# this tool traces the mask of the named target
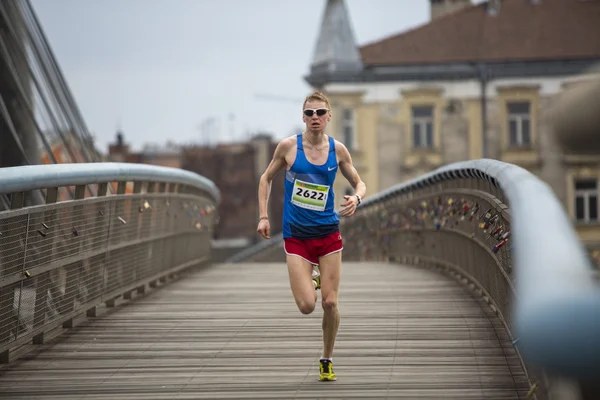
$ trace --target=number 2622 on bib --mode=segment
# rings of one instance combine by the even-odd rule
[[[294,184],[291,202],[295,205],[303,208],[318,211],[323,211],[326,205],[330,186],[325,185],[321,185],[304,182],[296,179]]]

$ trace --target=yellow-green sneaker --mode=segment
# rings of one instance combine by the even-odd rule
[[[337,379],[332,367],[332,361],[325,359],[321,359],[320,362],[320,370],[319,381],[336,381]]]
[[[317,270],[313,269],[312,274],[312,278],[314,286],[315,284],[315,289],[318,290],[322,287],[321,286],[320,274]]]

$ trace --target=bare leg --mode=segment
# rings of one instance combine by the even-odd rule
[[[323,358],[331,358],[333,354],[333,350],[340,321],[340,314],[338,308],[338,295],[341,273],[341,251],[320,258],[319,266],[321,277],[322,307],[324,311],[322,324],[323,332]]]
[[[304,314],[309,314],[313,312],[315,308],[317,297],[317,293],[312,281],[312,273],[313,267],[309,262],[298,256],[290,255],[286,255],[290,285],[294,298],[299,310]]]

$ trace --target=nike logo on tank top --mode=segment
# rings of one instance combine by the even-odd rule
[[[324,237],[339,230],[339,218],[334,209],[334,198],[333,185],[338,168],[334,139],[329,136],[329,150],[327,160],[324,165],[316,165],[309,162],[304,152],[301,133],[297,137],[297,148],[296,157],[293,164],[289,170],[285,171],[284,178],[284,193],[283,234],[284,238],[306,239]]]

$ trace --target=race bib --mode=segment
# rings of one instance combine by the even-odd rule
[[[305,182],[295,179],[291,201],[295,205],[307,209],[318,211],[324,211],[327,201],[330,186],[321,185]]]

